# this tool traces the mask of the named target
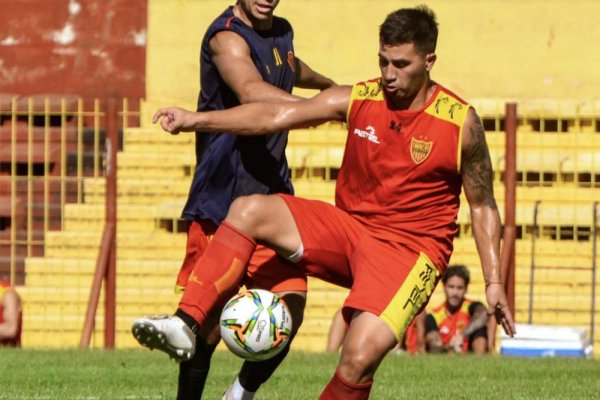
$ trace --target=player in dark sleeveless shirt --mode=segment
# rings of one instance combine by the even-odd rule
[[[321,90],[334,85],[333,81],[315,72],[294,55],[293,29],[287,20],[272,15],[279,0],[241,0],[226,9],[207,29],[202,43],[200,59],[200,73],[201,89],[198,100],[197,111],[221,110],[256,101],[296,101],[301,99],[291,94],[293,86]],[[285,152],[288,132],[283,131],[275,134],[253,137],[236,136],[226,132],[212,133],[196,132],[196,169],[182,217],[189,222],[187,252],[176,285],[182,289],[186,286],[189,275],[233,201],[237,197],[250,194],[293,193]],[[257,249],[244,282],[246,286],[268,289],[282,295],[291,309],[295,331],[301,325],[306,296],[306,279],[303,273],[291,267],[270,249],[263,247]],[[213,322],[198,339],[195,358],[180,364],[178,399],[200,399],[209,369],[211,356],[218,341],[217,312],[213,316]],[[273,359],[261,362],[245,362],[236,381],[227,391],[226,399],[250,399],[262,383],[267,380],[287,354],[287,349]]]

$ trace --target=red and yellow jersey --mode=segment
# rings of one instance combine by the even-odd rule
[[[444,345],[448,345],[453,336],[457,333],[462,333],[471,322],[470,308],[474,301],[465,298],[461,307],[454,314],[450,313],[445,302],[435,308],[430,312],[436,323],[441,340]],[[469,338],[465,336],[463,343],[463,351],[466,352],[469,348]]]
[[[17,334],[15,338],[9,339],[0,339],[0,346],[10,346],[21,347],[21,339],[22,317],[22,311],[19,314],[19,325],[18,329]],[[3,316],[3,308],[1,300],[2,300],[5,293],[10,290],[15,290],[8,281],[0,280],[0,323],[4,321]]]
[[[396,242],[417,252],[424,251],[441,271],[445,270],[452,251],[452,241],[457,231],[456,219],[459,207],[459,198],[462,182],[459,169],[460,163],[462,129],[470,106],[461,99],[438,84],[432,96],[420,110],[393,110],[388,107],[379,79],[354,84],[348,111],[348,135],[344,158],[337,181],[335,204],[349,213],[367,227],[374,237],[389,242]]]

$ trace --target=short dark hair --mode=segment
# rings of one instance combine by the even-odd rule
[[[465,286],[468,286],[470,282],[470,273],[468,269],[465,265],[459,264],[455,264],[457,265],[452,265],[448,267],[444,274],[442,278],[442,281],[445,285],[451,277],[457,276],[463,279],[465,283]]]
[[[389,14],[386,19],[380,27],[379,36],[381,45],[397,45],[411,43],[422,53],[426,54],[435,52],[438,33],[438,23],[434,12],[425,5],[421,5],[414,8],[406,8],[400,9]]]

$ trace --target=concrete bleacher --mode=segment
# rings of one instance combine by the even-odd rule
[[[160,216],[164,214],[162,204],[185,196],[189,187],[189,173],[176,175],[175,170],[183,171],[191,167],[185,155],[194,151],[182,134],[185,146],[178,146],[178,140],[167,135],[161,135],[159,129],[153,129],[151,135],[145,129],[127,129],[124,134],[124,147],[130,151],[119,152],[118,158],[125,161],[118,164],[117,284],[117,347],[131,347],[136,344],[130,333],[131,322],[141,315],[174,311],[179,297],[174,291],[175,278],[185,250],[185,235],[164,230],[159,222]],[[26,259],[27,285],[23,288],[24,308],[24,345],[32,347],[76,347],[79,343],[105,217],[104,195],[105,187],[104,179],[89,177],[82,181],[84,203],[65,204],[63,230],[46,233],[44,257],[31,257]],[[103,346],[103,304],[101,299],[96,318],[96,325],[92,340],[92,346]],[[43,326],[53,326],[49,330]]]

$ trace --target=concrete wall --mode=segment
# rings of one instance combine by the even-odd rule
[[[138,98],[145,96],[145,77],[147,0],[2,0],[0,15],[0,92],[21,94],[58,93],[72,93],[85,96],[102,96],[107,93],[118,92],[127,97]],[[180,56],[185,57],[189,54],[185,52]]]
[[[593,100],[598,98],[597,89],[600,85],[600,50],[600,27],[597,16],[600,11],[600,1],[516,0],[431,0],[426,3],[437,13],[440,26],[438,45],[438,61],[433,71],[432,77],[467,98],[498,98],[506,100],[539,99],[571,99]],[[276,13],[292,21],[296,34],[296,54],[313,67],[342,84],[377,76],[378,27],[388,13],[398,8],[415,6],[421,2],[398,0],[281,0]],[[232,0],[149,0],[147,75],[147,95],[150,100],[175,101],[182,105],[194,106],[198,88],[198,52],[203,33],[208,25]]]

